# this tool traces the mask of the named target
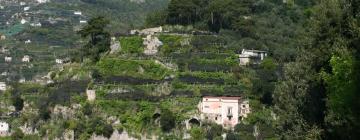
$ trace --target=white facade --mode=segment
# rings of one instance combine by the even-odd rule
[[[4,122],[1,122],[0,120],[0,136],[8,136],[9,134],[10,128],[8,123]]]
[[[239,56],[240,65],[248,65],[252,60],[254,64],[257,64],[261,62],[259,61],[262,61],[266,56],[267,58],[267,52],[265,51],[253,50],[249,50],[243,49],[241,54]]]
[[[5,91],[7,88],[7,86],[5,82],[0,82],[0,91]]]
[[[241,119],[246,118],[249,113],[250,113],[250,109],[248,101],[241,100],[241,98],[239,97],[203,97],[202,101],[199,105],[199,109],[201,113],[201,120],[214,122],[225,127],[233,127],[241,121]]]

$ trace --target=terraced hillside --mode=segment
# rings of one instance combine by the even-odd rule
[[[15,76],[20,77],[26,77],[27,80],[31,80],[35,75],[44,75],[54,65],[57,58],[62,59],[67,58],[72,51],[82,43],[76,31],[82,27],[90,17],[99,16],[104,16],[112,22],[108,28],[115,35],[125,32],[131,28],[142,26],[145,18],[148,13],[166,6],[168,0],[142,0],[138,1],[134,0],[54,0],[47,1],[29,0],[19,1],[11,0],[7,1],[0,1],[0,12],[2,16],[0,18],[0,33],[6,36],[6,40],[0,40],[0,44],[1,48],[5,48],[10,51],[0,53],[2,61],[6,55],[13,57],[14,61],[7,66],[1,61],[0,65],[4,65],[8,69],[2,69],[0,72],[5,72],[14,69]],[[32,56],[32,61],[26,65],[31,65],[31,67],[19,70],[20,66],[25,64],[20,62],[21,58],[25,55]]]

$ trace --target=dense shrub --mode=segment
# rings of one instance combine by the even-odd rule
[[[222,126],[217,124],[210,124],[207,128],[206,135],[206,139],[211,140],[216,139],[214,138],[219,138],[220,136],[220,139],[223,131],[223,130]]]
[[[171,111],[167,109],[162,109],[161,111],[162,113],[162,117],[161,115],[160,121],[161,129],[166,132],[168,132],[174,128],[175,126],[175,117]]]

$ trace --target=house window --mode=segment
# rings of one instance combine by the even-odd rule
[[[232,107],[228,107],[227,110],[227,116],[229,120],[231,120],[233,116],[232,111]]]
[[[232,107],[228,107],[228,115],[231,115],[232,113]]]
[[[243,105],[243,109],[244,108],[247,106]]]
[[[208,118],[209,117],[205,117],[206,121]]]
[[[219,118],[215,117],[215,121],[216,120]]]
[[[205,106],[205,108],[209,108],[209,106]]]

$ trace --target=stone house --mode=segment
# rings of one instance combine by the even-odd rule
[[[7,136],[9,135],[10,128],[8,123],[0,121],[0,137]]]
[[[260,63],[265,57],[267,57],[267,53],[266,51],[252,50],[243,49],[241,54],[239,54],[239,57],[240,65],[257,64],[261,64]]]
[[[232,128],[237,124],[243,119],[247,117],[250,112],[250,108],[248,100],[244,100],[240,97],[220,97],[204,96],[198,107],[201,114],[200,120],[205,121],[209,121],[221,125],[226,128]]]

